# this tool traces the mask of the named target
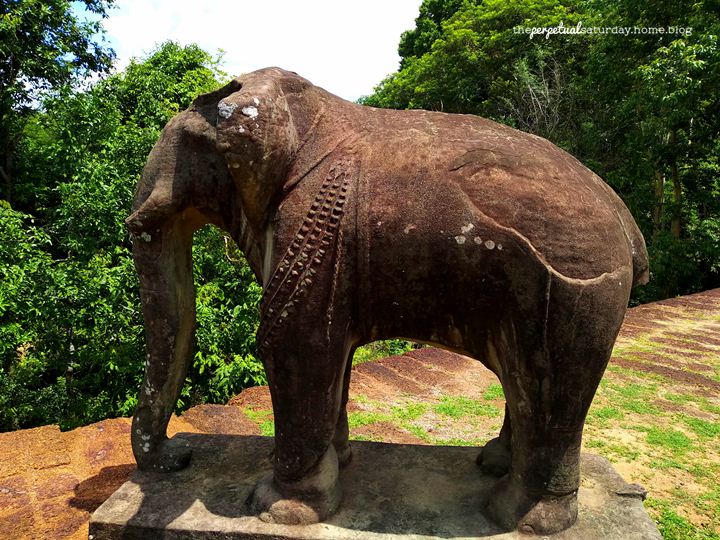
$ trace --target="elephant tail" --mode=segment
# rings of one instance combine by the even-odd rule
[[[603,190],[607,193],[613,202],[616,214],[627,238],[631,252],[632,258],[633,275],[632,282],[633,287],[646,284],[649,280],[649,261],[647,249],[644,237],[630,211],[615,191],[596,174],[595,176]]]
[[[638,226],[634,225],[634,231],[635,237],[631,236],[631,243],[633,263],[633,286],[642,285],[646,284],[649,280],[649,263],[647,250],[644,238],[640,232]]]
[[[633,287],[646,284],[649,279],[649,265],[648,254],[644,237],[629,211],[623,204],[623,208],[621,212],[621,221],[630,245],[632,257],[633,273]]]

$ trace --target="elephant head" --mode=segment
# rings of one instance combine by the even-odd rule
[[[184,449],[171,447],[164,433],[190,363],[195,327],[195,298],[192,270],[192,233],[209,222],[227,231],[237,241],[259,281],[269,274],[263,256],[273,236],[267,233],[269,220],[281,194],[286,171],[295,151],[297,136],[282,84],[284,72],[273,68],[234,80],[219,90],[196,99],[189,109],[175,116],[166,126],[148,159],[135,195],[132,214],[125,222],[133,237],[133,255],[138,274],[148,348],[146,375],[133,425],[133,449],[140,467],[164,470],[180,467],[188,456]]]

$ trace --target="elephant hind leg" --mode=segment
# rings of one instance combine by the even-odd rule
[[[551,277],[544,301],[537,306],[535,313],[517,313],[510,324],[506,324],[497,345],[503,361],[503,381],[510,420],[511,442],[511,462],[508,474],[499,480],[488,505],[489,514],[504,527],[537,534],[552,534],[570,527],[577,519],[577,492],[580,480],[579,461],[583,426],[586,415],[609,358],[622,321],[629,293],[629,287],[617,287],[626,280],[611,276],[606,280],[582,286],[567,283]]]

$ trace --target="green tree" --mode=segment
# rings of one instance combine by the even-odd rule
[[[15,170],[14,159],[16,146],[22,133],[25,122],[38,102],[47,91],[59,88],[92,73],[103,73],[109,70],[113,55],[111,50],[98,40],[102,29],[99,21],[82,21],[75,15],[70,0],[0,0],[0,175],[2,182],[0,197],[12,202],[14,183],[13,178]],[[86,10],[102,19],[114,0],[82,0]]]
[[[720,210],[717,141],[720,134],[720,74],[719,23],[718,12],[708,4],[686,0],[657,4],[621,0],[613,3],[597,1],[589,5],[603,15],[604,24],[665,29],[661,34],[624,36],[609,34],[595,40],[584,66],[585,76],[576,89],[583,98],[583,133],[576,139],[595,142],[578,148],[577,154],[591,164],[625,199],[642,228],[649,245],[651,260],[651,283],[637,296],[644,301],[720,285]],[[692,29],[689,33],[667,32],[670,27]]]
[[[18,147],[17,191],[32,193],[35,217],[4,209],[0,217],[0,238],[19,254],[0,254],[0,379],[0,431],[54,422],[68,428],[109,417],[132,414],[144,368],[145,348],[137,280],[131,257],[131,244],[123,223],[131,207],[132,195],[147,156],[167,121],[200,94],[217,88],[225,76],[218,68],[218,60],[196,46],[183,47],[168,41],[144,60],[133,60],[124,72],[108,77],[85,90],[64,89],[44,99],[42,109],[29,119]],[[198,301],[197,354],[178,406],[180,410],[205,401],[223,402],[244,388],[264,381],[264,373],[254,354],[260,289],[234,243],[216,229],[208,228],[198,232],[193,250]]]

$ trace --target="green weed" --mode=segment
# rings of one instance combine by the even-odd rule
[[[407,431],[415,436],[420,439],[426,442],[430,442],[431,438],[425,429],[424,429],[419,426],[413,424],[409,423],[403,423],[402,427]]]
[[[597,449],[600,453],[612,461],[616,458],[621,458],[631,461],[636,459],[640,456],[640,452],[620,443],[613,443],[601,440],[594,439],[586,441],[585,446],[589,448]]]
[[[691,439],[681,432],[671,428],[662,429],[657,427],[651,427],[647,433],[646,440],[649,445],[662,447],[672,451],[676,455],[682,455],[693,447]]]
[[[475,416],[496,417],[500,415],[501,411],[495,405],[484,403],[464,397],[458,396],[444,396],[439,404],[434,407],[436,413],[455,418],[460,418],[466,416]]]
[[[588,424],[597,425],[600,427],[604,427],[608,425],[610,420],[619,420],[623,419],[625,415],[624,412],[614,407],[602,407],[595,409],[591,409],[587,417]]]
[[[714,422],[684,415],[680,415],[683,422],[701,439],[714,439],[720,436],[720,422]]]
[[[395,418],[402,420],[415,420],[424,414],[427,410],[428,406],[424,403],[411,403],[403,406],[397,406],[392,408],[392,413]]]
[[[504,393],[501,385],[499,384],[493,383],[486,389],[483,395],[483,399],[491,401],[491,400],[495,400],[504,399]]]
[[[665,399],[674,403],[683,404],[697,400],[695,397],[687,394],[681,394],[667,393],[664,397]]]
[[[350,429],[352,429],[371,424],[391,420],[387,414],[363,411],[353,411],[348,413],[348,424]]]
[[[270,437],[274,437],[275,433],[275,428],[274,421],[270,420],[266,420],[261,423],[259,427],[260,427],[261,435]]]
[[[645,506],[652,510],[659,530],[664,540],[716,540],[720,539],[720,534],[705,527],[697,527],[671,509],[668,502],[650,498],[645,501]]]

